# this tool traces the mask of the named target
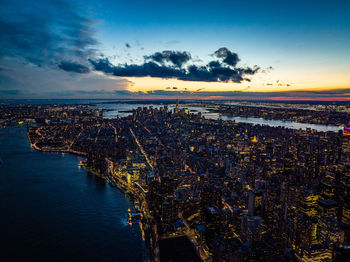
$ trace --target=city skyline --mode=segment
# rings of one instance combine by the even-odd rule
[[[0,0],[0,209],[3,214],[0,219],[2,242],[0,249],[0,261],[61,261],[226,262],[344,262],[350,258],[350,0],[224,0],[132,1],[110,0]]]
[[[307,104],[255,102],[191,101],[102,101],[75,103],[44,100],[38,103],[0,103],[1,150],[5,152],[0,167],[4,200],[1,204],[8,214],[0,219],[10,227],[5,227],[5,247],[2,256],[11,257],[10,261],[22,261],[31,251],[37,260],[44,261],[86,260],[107,261],[206,261],[337,261],[346,261],[349,256],[350,216],[350,161],[350,122],[345,126],[344,119],[350,119],[350,106],[346,103],[311,103]],[[22,219],[25,213],[39,217],[44,223],[33,223],[33,219]],[[20,178],[26,182],[11,185]],[[39,199],[41,206],[31,199]],[[16,167],[19,158],[23,164]],[[23,250],[16,253],[14,249]]]

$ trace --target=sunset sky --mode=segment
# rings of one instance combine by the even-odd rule
[[[350,100],[350,1],[344,0],[327,1],[323,0],[297,0],[205,1],[159,1],[77,0],[73,1],[59,0],[32,1],[26,0],[0,0],[0,98],[173,98],[177,96],[200,98],[241,99],[257,98],[278,99],[286,98],[293,99]]]

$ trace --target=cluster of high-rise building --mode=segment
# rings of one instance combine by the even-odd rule
[[[92,118],[95,119],[103,116],[103,111],[100,109],[92,109],[90,105],[70,104],[63,104],[65,105],[57,104],[16,104],[0,103],[0,127],[8,127],[19,126],[25,123],[32,124],[45,124],[65,122],[70,122],[85,121]]]
[[[317,132],[313,130],[297,130],[207,119],[198,114],[189,113],[187,109],[176,107],[172,113],[166,106],[160,108],[137,108],[130,116],[122,118],[48,125],[32,129],[29,134],[33,144],[48,150],[58,143],[61,148],[83,152],[87,157],[84,165],[104,175],[113,185],[119,185],[137,197],[137,210],[142,213],[141,222],[145,234],[150,257],[156,259],[162,256],[162,241],[185,236],[190,239],[197,256],[206,261],[342,261],[349,256],[350,226],[350,137],[340,132]]]

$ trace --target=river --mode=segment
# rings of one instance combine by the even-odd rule
[[[209,119],[218,119],[229,120],[241,123],[247,123],[255,125],[265,125],[273,127],[282,127],[292,129],[300,129],[304,130],[309,129],[307,128],[316,130],[320,132],[326,132],[328,131],[337,132],[340,130],[344,130],[342,126],[325,125],[319,124],[302,123],[293,121],[271,120],[261,118],[253,117],[239,117],[223,116],[218,113],[209,111],[207,108],[199,106],[192,106],[180,105],[180,108],[188,108],[190,112],[194,113],[201,112],[203,116]],[[117,116],[121,117],[126,116],[131,114],[124,111],[130,111],[138,107],[146,107],[153,106],[153,108],[158,108],[164,106],[159,104],[137,104],[117,103],[115,104],[111,103],[109,104],[98,104],[96,108],[101,108],[109,110],[105,112],[105,118],[116,118]],[[170,111],[176,107],[173,105],[169,105]]]
[[[38,152],[31,148],[27,138],[25,129],[0,129],[0,156],[2,160],[0,167],[0,236],[1,240],[0,251],[0,261],[7,261],[142,261],[142,238],[140,229],[138,225],[129,226],[127,222],[128,216],[127,210],[132,207],[132,202],[119,190],[111,186],[102,179],[86,172],[78,166],[79,157],[71,154],[51,153]]]

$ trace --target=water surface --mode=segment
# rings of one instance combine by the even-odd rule
[[[140,228],[136,225],[130,227],[127,223],[127,210],[132,207],[132,203],[126,198],[122,192],[108,184],[103,180],[78,167],[79,157],[71,154],[47,153],[33,151],[28,142],[25,129],[0,129],[0,156],[3,162],[0,166],[0,236],[1,240],[0,251],[0,261],[142,261],[142,244]]]

